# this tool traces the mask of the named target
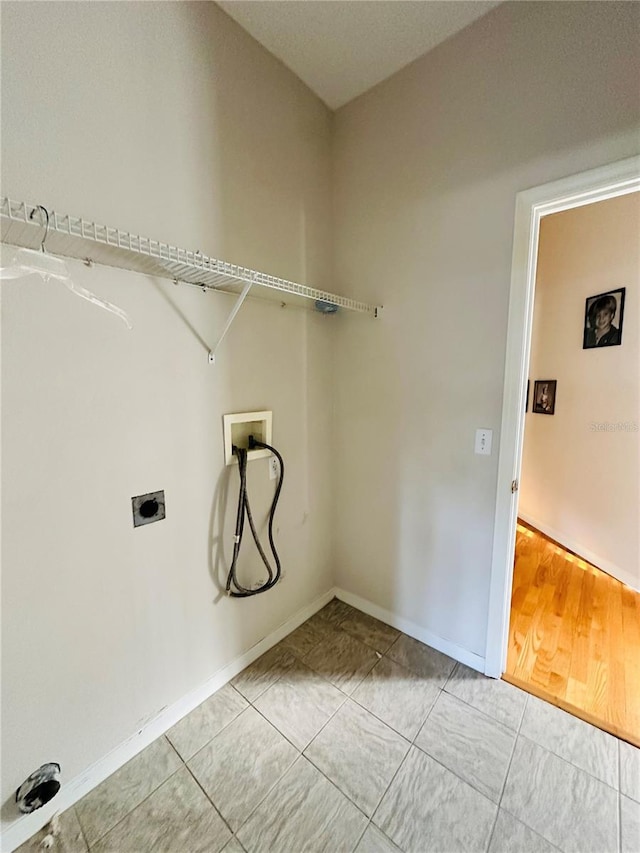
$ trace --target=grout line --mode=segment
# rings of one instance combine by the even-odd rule
[[[300,750],[285,737],[244,695],[237,691],[247,703],[247,707],[243,708],[240,712],[209,741],[201,748],[203,749],[207,746],[233,722],[237,719],[250,708],[260,715],[270,726],[276,730],[278,734],[290,744],[297,754],[293,761],[275,781],[272,786],[268,789],[264,796],[249,813],[234,833],[234,831],[222,814],[220,810],[209,796],[187,763],[183,761],[189,772],[230,831],[234,837],[251,816],[296,762],[301,754]],[[192,761],[202,750],[198,750],[188,761]],[[274,686],[279,680],[269,687]],[[265,690],[260,696],[264,695]]]
[[[518,735],[546,751],[548,753],[570,765],[577,770],[586,774],[598,782],[600,782],[615,791],[616,788],[597,776],[581,767],[570,760],[560,755],[553,750],[522,733],[522,725],[531,697],[536,700],[545,702],[547,700],[541,700],[533,694],[526,693],[527,697],[518,729]],[[608,736],[613,737],[618,741],[617,748],[617,758],[618,794],[620,791],[620,786],[621,782],[620,775],[620,739],[613,735]],[[603,731],[593,725],[594,731]]]
[[[345,698],[338,708],[333,713],[326,721],[301,752],[307,760],[309,760],[305,754],[306,750],[311,746],[324,730],[327,726],[344,706],[350,697],[345,694]]]
[[[370,816],[366,814],[360,806],[346,793],[339,787],[337,783],[333,780],[309,758],[303,753],[300,757],[308,763],[324,778],[352,805],[370,822],[371,820]]]
[[[356,851],[365,834],[367,830],[371,825],[371,818],[369,818],[362,832],[358,838],[353,848],[353,851]]]
[[[172,743],[167,734],[164,735],[185,765],[192,761],[220,735],[246,711],[251,706],[246,699],[247,703],[246,707],[242,708],[235,716],[221,727],[206,743],[201,746],[187,759],[183,759],[177,749]]]
[[[104,832],[88,846],[90,851],[93,848],[125,820],[129,817],[152,796],[167,782],[184,768],[179,767],[164,779],[138,803],[132,808],[112,826]],[[78,814],[78,817],[84,837],[84,830]],[[116,774],[114,773],[105,780],[105,782]],[[165,736],[162,735],[155,740],[159,740]],[[181,759],[181,763],[184,764]]]
[[[384,654],[383,656],[388,658],[396,663],[399,663],[389,654],[398,643],[403,636],[407,636],[400,632],[399,636],[397,637]],[[404,667],[407,668],[409,667]]]
[[[388,645],[386,649],[382,651],[370,640],[368,641],[360,636],[358,636],[343,628],[343,623],[353,617],[347,616],[337,623],[336,627],[352,638],[364,645],[373,650],[382,657],[386,654],[402,635],[402,633],[397,629],[392,629],[398,632],[398,636],[393,639]],[[356,614],[367,616],[369,615],[354,608],[352,608]],[[387,627],[393,628],[382,621],[375,619],[379,622]],[[376,619],[373,617],[369,617],[367,618]]]
[[[300,757],[304,758],[315,769],[334,787],[339,791],[342,796],[343,796],[367,818],[370,824],[373,815],[377,809],[389,786],[384,791],[373,811],[371,816],[367,815],[363,810],[360,805],[353,800],[351,796],[341,789],[335,781],[333,780],[305,754],[307,749],[311,746],[324,730],[331,721],[351,698],[348,694],[344,694],[344,699],[340,706],[335,710],[318,731],[311,740],[304,748],[301,752],[294,744],[294,748],[299,752]],[[403,763],[411,748],[411,744],[405,736],[400,735],[408,745],[407,751],[400,764]],[[281,733],[274,724],[267,720],[283,737],[288,740],[285,735]],[[367,709],[362,709],[369,713]],[[394,732],[395,734],[395,730],[391,729]],[[257,708],[255,710],[259,712]],[[384,725],[384,721],[381,721]]]
[[[300,661],[325,682],[339,691],[344,697],[340,705],[328,718],[321,728],[307,745],[301,750],[287,738],[285,734],[258,709],[253,703],[266,693],[266,690],[254,699],[249,705],[271,726],[276,730],[281,737],[295,749],[297,755],[292,763],[278,779],[238,828],[240,830],[264,801],[274,788],[299,760],[303,759],[313,766],[319,773],[363,814],[362,810],[324,773],[303,753],[319,735],[343,706],[350,696],[334,685],[303,661]],[[285,673],[279,679],[267,688],[267,690],[274,686],[284,677]]]
[[[469,702],[455,694],[448,691],[447,692],[446,687],[441,688],[441,692],[445,692],[449,696],[487,718],[509,732],[517,735],[519,731],[524,713],[524,705],[520,717],[519,722],[515,728],[503,722],[490,714],[486,711]]]
[[[427,756],[474,790],[490,802],[500,808],[502,799],[511,767],[520,728],[524,714],[524,709],[521,715],[520,723],[517,731],[503,725],[514,738],[509,761],[501,789],[500,795],[497,801],[488,796],[485,792],[480,790],[475,784],[471,782],[449,767],[415,742],[420,732],[428,720],[430,715],[434,708],[438,697],[436,697],[428,716],[412,743],[420,752]],[[473,706],[464,703],[474,710],[479,712],[492,721],[499,723],[498,721]],[[439,692],[438,696],[444,691],[443,687]]]
[[[382,652],[376,647],[346,630],[342,626],[343,622],[350,617],[346,617],[337,623],[332,623],[325,619],[326,623],[335,633],[340,632],[363,647],[368,651],[373,651],[377,656],[377,661],[383,658],[399,638],[397,638],[391,643],[386,651]],[[310,651],[305,654],[305,658],[309,657],[316,648],[323,642],[330,638],[331,632],[324,637]],[[355,611],[359,613],[360,611]]]
[[[417,746],[416,741],[420,734],[423,729],[427,723],[435,707],[435,706],[443,691],[443,688],[439,688],[433,701],[430,706],[426,716],[412,740],[412,744]]]
[[[407,749],[400,763],[401,765],[406,757],[406,756],[410,750],[412,745],[410,741],[404,736],[397,732],[392,728],[391,731],[399,735],[405,743],[407,745]],[[363,812],[369,819],[370,822],[373,815],[377,809],[389,786],[387,786],[378,800],[374,808],[373,809],[371,817],[364,812]],[[363,811],[361,807],[345,792],[339,788],[344,795],[357,807],[362,811]],[[322,769],[316,766],[312,759],[305,755],[304,757],[313,764],[313,766],[320,771],[324,775],[326,775]],[[320,733],[319,731],[318,733],[311,743],[305,748],[305,752],[309,748],[319,735]],[[384,721],[380,720],[372,714],[373,717],[384,725],[391,729]],[[362,708],[366,713],[370,713],[368,709]],[[336,782],[332,782],[337,788],[338,786]],[[340,707],[343,708],[346,702]],[[326,777],[329,778],[329,781],[332,781],[328,776]],[[350,698],[352,697],[348,697],[347,702]],[[357,707],[362,707],[361,705]],[[353,703],[356,704],[358,703]],[[324,730],[324,725],[323,728]],[[395,777],[395,772],[394,775]]]
[[[279,682],[288,671],[299,659],[290,652],[283,650],[280,656],[275,660],[273,664],[264,674],[265,678],[277,667],[282,663],[282,658],[286,656],[291,658],[292,662],[287,669],[283,670],[277,678],[273,682],[269,684],[257,695],[251,700],[242,692],[241,688],[233,684],[241,675],[257,663],[267,654],[278,647],[274,646],[258,658],[251,664],[235,676],[229,683],[242,697],[245,701],[251,705],[273,686]],[[255,680],[251,683],[256,684]]]
[[[517,729],[517,734],[520,734],[525,715],[528,707],[531,693],[530,695],[524,691],[521,691],[525,693],[525,699],[521,713],[520,718]]]
[[[538,831],[532,827],[520,817],[514,814],[508,809],[502,806],[498,809],[509,815],[512,819],[526,827],[528,830],[541,839],[554,850],[558,851],[558,853],[566,853],[562,850],[556,844],[552,842]]]
[[[264,713],[258,708],[252,705],[251,707],[264,719],[267,724],[271,727],[290,745],[294,748],[299,755],[301,755],[303,751],[286,736],[272,721],[268,719]]]
[[[521,729],[529,699],[528,693],[525,700],[518,725],[515,735],[506,772],[501,789],[498,801],[498,811],[502,806],[502,801],[511,769],[512,763]]]
[[[568,765],[580,773],[583,773],[613,791],[619,793],[614,787],[592,773],[573,763],[572,761],[561,756],[524,734],[520,733],[518,736],[526,740],[555,758]]]
[[[388,793],[400,771],[407,760],[408,757],[411,753],[413,745],[410,746],[388,784],[370,818],[370,822],[373,823],[373,819],[377,813],[381,805]],[[380,829],[376,823],[372,824]],[[386,833],[382,830],[380,830],[386,836]]]
[[[348,697],[356,704],[394,732],[412,744],[423,726],[435,702],[435,698],[429,707],[427,714],[420,722],[415,736],[412,738],[400,730],[383,718],[370,708],[363,704],[364,703],[353,695]]]
[[[420,672],[416,669],[414,669],[407,663],[403,663],[392,657],[389,653],[395,645],[395,642],[386,653],[384,653],[383,657],[387,657],[390,661],[399,666],[413,675],[421,679],[430,678],[433,676],[425,676],[424,672]],[[443,682],[440,689],[444,689],[449,682],[458,662],[443,653],[434,650],[427,646],[425,646],[426,648],[436,652],[440,655],[447,658],[451,661],[452,665],[451,670],[443,678]],[[404,637],[409,635],[400,635]],[[415,642],[419,643],[421,642],[416,640]]]
[[[500,811],[500,807],[498,806],[492,825],[492,827],[485,849],[487,851],[490,849],[492,840],[494,835],[497,822]]]
[[[453,770],[445,764],[439,759],[434,756],[419,745],[414,743],[413,747],[419,751],[420,753],[439,765],[449,773],[454,776],[465,785],[473,790],[494,806],[499,809],[499,803],[494,800],[483,791],[476,787],[476,785]]]
[[[90,849],[90,847],[87,840],[84,829],[81,823],[76,809],[75,803],[69,810],[73,810],[76,820],[81,831],[81,835],[85,845],[87,853]]]
[[[304,663],[305,658],[311,654],[324,639],[322,635],[312,644],[313,645],[302,654],[284,646],[283,649],[300,661]],[[296,632],[307,625],[309,621],[319,614],[322,611],[317,611],[317,613],[310,617],[307,621],[303,623],[289,635],[287,635],[281,640],[279,645],[283,643]],[[322,622],[327,622],[323,618]],[[312,630],[319,630],[313,628],[312,626]]]
[[[456,661],[454,666],[447,678],[444,685],[443,685],[442,689],[446,691],[446,688],[452,680],[460,665],[460,662]],[[449,695],[455,695],[454,693]]]
[[[176,755],[183,765],[184,764],[186,767],[186,761],[182,757],[176,748],[168,737],[166,733],[160,736],[157,740],[163,739],[166,740],[170,748]]]
[[[362,833],[359,837],[353,850],[357,850],[358,846],[361,842],[365,834],[369,828],[373,827],[373,829],[380,833],[389,843],[393,851],[398,851],[398,853],[404,853],[403,849],[398,846],[380,827],[373,823],[372,818],[369,819]]]
[[[232,834],[232,836],[235,835],[231,827],[211,798],[190,767],[185,762],[185,767],[195,782],[201,790],[215,811]]]
[[[315,670],[307,664],[305,664],[308,670],[315,676],[321,679],[324,683],[328,685],[340,693],[346,698],[351,698],[350,694],[346,693],[343,689],[334,684],[330,681],[323,675],[316,670]],[[287,682],[292,686],[297,686],[293,681]]]
[[[408,742],[407,747],[408,747],[395,772],[392,777],[392,779],[387,786],[379,798],[372,812],[372,816],[376,813],[384,798],[391,784],[397,773],[407,756],[411,750],[412,744]]]
[[[299,753],[285,770],[275,781],[256,805],[249,812],[244,819],[239,825],[236,831],[231,833],[235,836],[243,827],[276,787],[302,756],[297,749],[295,750]]]
[[[514,736],[506,772],[502,783],[498,800],[498,809],[500,808],[511,769],[512,764],[519,735],[519,729]]]

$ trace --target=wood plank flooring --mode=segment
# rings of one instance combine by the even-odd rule
[[[507,668],[503,678],[529,692],[555,704],[599,727],[640,747],[640,594],[565,549],[540,533],[519,522],[517,529]]]

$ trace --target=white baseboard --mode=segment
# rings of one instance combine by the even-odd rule
[[[563,532],[558,530],[526,513],[519,511],[518,516],[526,523],[557,542],[580,557],[636,591],[640,591],[640,578],[634,576],[629,572],[594,553],[577,542]]]
[[[202,685],[187,694],[170,706],[164,709],[138,731],[121,744],[62,787],[58,795],[49,803],[31,814],[19,817],[2,831],[1,848],[4,853],[13,851],[46,825],[56,813],[64,812],[174,725],[244,669],[328,603],[336,594],[336,590],[332,588],[299,611],[270,634],[216,673]]]
[[[453,642],[438,636],[427,630],[361,597],[340,588],[335,588],[335,595],[346,603],[418,640],[479,672],[484,673],[485,663],[484,657],[469,651]]]

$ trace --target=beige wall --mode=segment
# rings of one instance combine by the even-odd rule
[[[551,417],[533,413],[530,405],[526,421],[519,507],[521,515],[560,542],[636,588],[640,588],[639,530],[640,526],[640,298],[640,192],[552,215],[541,222],[530,368],[532,398],[535,378],[556,378],[558,382],[555,414]],[[589,296],[626,286],[622,346],[582,350],[582,335],[585,301]]]
[[[385,307],[382,320],[373,325],[357,324],[337,342],[336,455],[336,566],[339,585],[482,657],[485,650],[515,197],[518,191],[640,152],[640,53],[640,7],[626,3],[514,3],[503,5],[337,113],[334,139],[336,286]],[[493,456],[474,456],[474,430],[480,426],[494,429]]]
[[[32,278],[2,283],[3,550],[2,573],[2,803],[42,761],[60,760],[66,782],[127,738],[164,707],[180,699],[332,585],[330,553],[330,468],[331,319],[254,300],[244,306],[212,368],[206,358],[231,306],[231,298],[103,267],[91,269],[71,262],[73,279],[129,311],[134,331],[57,285]],[[154,237],[324,288],[330,287],[330,114],[317,98],[212,3],[2,3],[2,193]],[[222,413],[272,408],[273,438],[287,461],[287,478],[277,518],[277,539],[287,577],[278,589],[248,601],[232,601],[219,592],[230,556],[237,474],[223,462]],[[161,488],[166,490],[167,520],[133,530],[130,496]],[[249,466],[255,509],[262,522],[273,490],[264,459]],[[256,566],[259,559],[247,540],[244,567]]]

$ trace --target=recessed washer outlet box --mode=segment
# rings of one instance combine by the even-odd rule
[[[226,465],[237,464],[237,458],[233,453],[233,446],[248,449],[248,441],[249,435],[253,435],[255,439],[267,444],[272,444],[272,411],[259,411],[246,413],[229,414],[223,416],[225,461]],[[263,449],[248,450],[247,460],[249,461],[270,456],[270,451]]]

